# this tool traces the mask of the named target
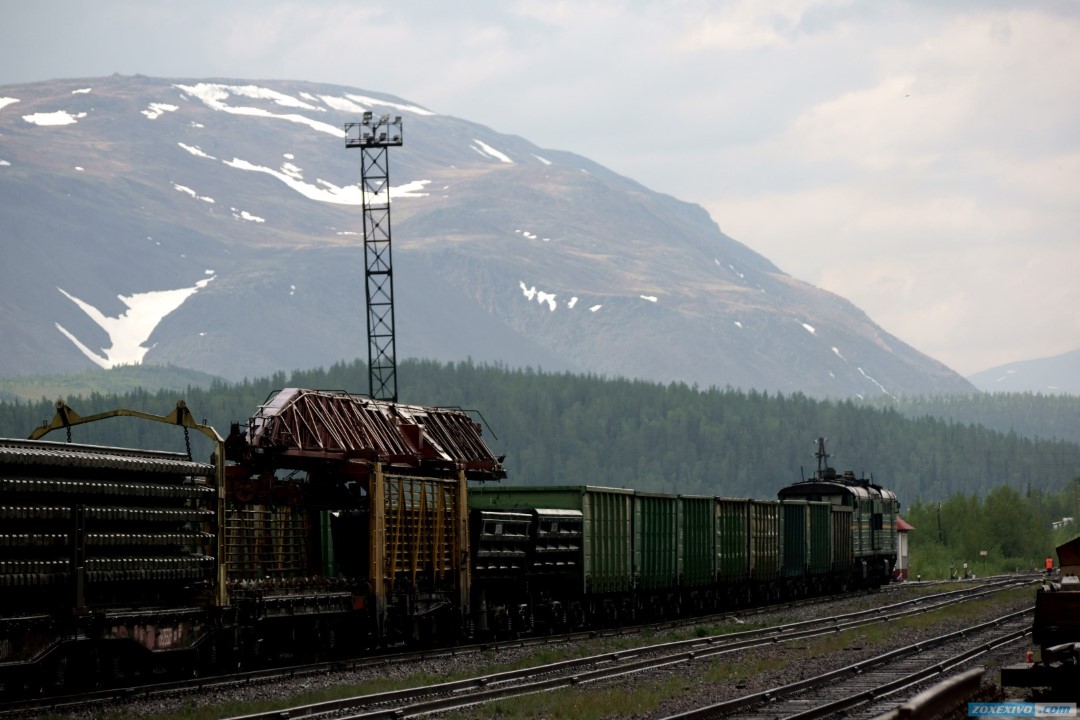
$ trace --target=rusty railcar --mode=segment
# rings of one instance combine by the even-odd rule
[[[458,636],[471,612],[467,483],[471,480],[498,480],[506,475],[481,436],[480,429],[463,411],[379,401],[354,394],[289,388],[273,394],[250,419],[246,428],[233,426],[225,450],[232,463],[226,470],[225,562],[230,602],[244,619],[240,643],[247,651],[270,652],[283,636],[275,624],[330,647],[343,640],[379,643],[408,639],[426,641]],[[308,623],[297,623],[297,616],[307,616]]]
[[[194,422],[183,403],[168,417],[122,409],[84,418],[59,402],[57,417],[28,439],[0,442],[0,696],[122,682],[160,673],[196,672],[358,651],[371,644],[456,639],[467,629],[471,597],[467,482],[502,479],[504,471],[481,437],[480,428],[462,410],[391,403],[343,393],[288,388],[273,395],[245,425],[236,424],[226,441],[208,426]],[[202,432],[216,444],[209,462],[195,461],[187,454],[40,441],[45,432],[113,416],[141,417]]]

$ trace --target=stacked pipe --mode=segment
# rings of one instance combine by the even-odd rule
[[[216,496],[213,465],[191,461],[187,455],[39,441],[1,440],[0,449],[0,587],[14,589],[0,594],[0,612],[9,617],[25,612],[57,611],[66,607],[79,612],[103,607],[132,606],[175,599],[202,591],[215,580]]]

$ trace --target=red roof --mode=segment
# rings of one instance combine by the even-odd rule
[[[896,527],[897,531],[901,532],[905,532],[910,531],[916,529],[901,517],[897,515],[896,523]]]

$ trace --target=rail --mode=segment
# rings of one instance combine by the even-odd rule
[[[942,720],[953,716],[956,711],[978,696],[982,689],[982,678],[986,668],[981,666],[963,672],[949,678],[920,693],[894,710],[879,716],[874,720]]]

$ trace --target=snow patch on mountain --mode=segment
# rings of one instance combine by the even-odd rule
[[[415,105],[409,104],[397,103],[392,101],[382,100],[368,96],[351,93],[345,95],[345,97],[363,105],[386,107],[423,116],[434,116],[436,113]]]
[[[234,219],[258,223],[264,223],[266,219],[254,215],[245,210],[241,211],[234,207],[229,209],[232,211]]]
[[[359,184],[341,187],[322,179],[317,179],[315,184],[304,182],[298,168],[286,162],[281,171],[257,165],[234,157],[232,161],[223,161],[225,165],[236,169],[267,174],[278,179],[287,186],[307,198],[323,202],[345,205],[362,205],[361,189]],[[389,189],[390,199],[424,197],[429,193],[420,192],[431,180],[417,180]],[[379,194],[370,194],[369,199],[374,202],[379,201]]]
[[[490,157],[498,160],[504,163],[513,164],[513,160],[505,154],[497,150],[489,145],[478,139],[474,139],[475,145],[469,146],[481,155]]]
[[[175,105],[163,103],[150,103],[147,109],[141,111],[141,114],[152,120],[156,119],[166,112],[175,112],[180,108]]]
[[[210,159],[217,159],[206,153],[198,146],[189,146],[182,142],[176,143],[183,149],[195,156]]]
[[[87,117],[87,112],[78,113],[73,115],[65,111],[56,111],[49,113],[36,113],[22,116],[22,119],[28,123],[40,126],[60,126],[74,124],[80,119]]]
[[[349,99],[326,95],[322,95],[318,97],[328,106],[332,109],[344,112],[351,112],[361,114],[367,111],[367,108],[361,106]]]
[[[866,373],[862,367],[858,367],[857,370],[861,375],[872,383],[884,394],[894,398],[895,400],[895,395],[887,390],[883,385],[874,378]]]
[[[236,86],[208,83],[200,83],[190,86],[175,84],[176,88],[201,101],[208,107],[217,111],[233,114],[283,120],[309,126],[315,130],[341,138],[345,137],[344,129],[297,114],[278,114],[258,107],[228,105],[225,101],[234,95],[256,99],[268,99],[279,105],[311,110],[319,110],[315,106],[279,92],[255,86]]]
[[[186,300],[215,279],[214,270],[206,270],[207,277],[196,282],[195,287],[133,294],[129,296],[117,295],[128,310],[117,317],[108,317],[95,307],[58,287],[57,290],[83,310],[110,337],[110,347],[101,349],[100,354],[90,349],[72,333],[57,322],[54,326],[71,341],[86,357],[101,367],[106,369],[120,365],[141,363],[145,353],[151,348],[143,346],[163,319],[182,305]]]
[[[189,187],[178,184],[174,182],[173,187],[178,191],[189,195],[194,198],[198,199],[211,204],[215,203],[215,201],[212,197],[198,195],[194,190]]]

